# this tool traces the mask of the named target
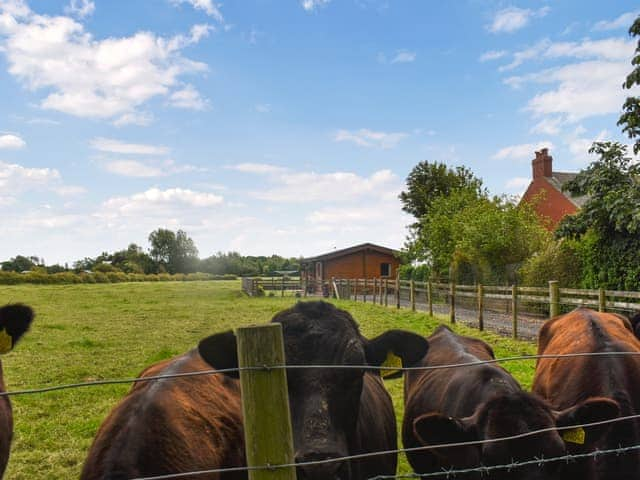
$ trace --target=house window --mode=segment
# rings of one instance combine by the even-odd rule
[[[391,268],[391,264],[389,263],[381,263],[380,266],[380,276],[382,277],[386,277],[390,276]]]

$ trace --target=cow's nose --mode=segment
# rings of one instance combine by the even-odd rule
[[[343,474],[347,470],[345,462],[335,461],[334,462],[316,463],[309,465],[301,465],[296,468],[297,480],[347,480],[348,477]],[[341,454],[333,452],[316,452],[307,454],[296,456],[296,463],[301,464],[309,462],[322,462],[326,460],[342,457]]]

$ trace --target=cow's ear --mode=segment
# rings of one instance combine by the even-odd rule
[[[366,358],[369,365],[376,366],[401,366],[399,365],[394,365],[394,360],[399,359],[398,363],[403,367],[408,367],[416,365],[426,354],[429,346],[427,340],[421,336],[411,332],[400,330],[390,330],[377,337],[366,342],[365,346]]]
[[[9,304],[0,308],[0,354],[10,352],[18,341],[29,328],[34,317],[34,313],[30,306],[19,304]]]
[[[236,338],[232,330],[212,335],[200,341],[198,347],[198,351],[202,358],[210,365],[217,370],[234,369],[238,367],[237,349]],[[236,370],[231,372],[225,372],[225,374],[234,378],[240,377]]]
[[[620,414],[619,404],[615,401],[604,397],[594,397],[586,400],[578,405],[559,412],[555,412],[556,420],[556,425],[560,427],[593,423],[605,421],[617,418]],[[562,429],[558,432],[568,446],[572,446],[579,449],[584,448],[590,448],[606,434],[610,428],[610,424],[604,424],[585,427],[579,427],[571,429]]]
[[[473,417],[461,418],[448,417],[436,412],[422,415],[415,419],[413,423],[414,434],[422,446],[430,446],[477,441],[479,439],[475,422]],[[428,450],[447,463],[458,468],[472,467],[480,465],[481,450],[477,444],[468,446],[436,448]]]

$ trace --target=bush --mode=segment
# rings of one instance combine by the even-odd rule
[[[522,284],[526,286],[547,286],[549,280],[557,280],[563,288],[578,288],[582,286],[583,270],[583,263],[581,251],[581,247],[577,242],[568,240],[559,241],[551,241],[542,251],[528,259],[519,270],[519,274]]]
[[[26,273],[20,273],[12,271],[0,271],[0,285],[33,284],[80,284],[138,282],[177,281],[201,281],[224,280],[237,280],[236,275],[215,275],[199,272],[187,274],[176,274],[172,275],[167,273],[156,274],[126,273],[115,269],[111,271],[82,272],[78,273],[68,271],[50,274],[43,270]],[[109,267],[111,265],[103,264]]]

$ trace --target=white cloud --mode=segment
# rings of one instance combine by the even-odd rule
[[[507,159],[512,160],[525,160],[535,158],[535,152],[545,148],[554,149],[554,144],[549,141],[540,141],[542,142],[513,145],[502,148],[491,157],[494,159],[499,160],[503,160]]]
[[[585,136],[586,131],[580,124],[571,132],[565,136],[564,141],[573,157],[571,162],[578,164],[585,165],[594,159],[587,152],[595,141],[604,141],[610,137],[610,133],[606,130],[601,130],[598,134],[590,136]]]
[[[203,110],[207,108],[208,103],[193,86],[189,84],[182,89],[174,92],[169,98],[169,102],[173,107],[197,110]]]
[[[373,147],[385,149],[389,149],[395,147],[401,141],[407,137],[408,133],[398,132],[378,132],[367,129],[360,129],[356,131],[352,131],[341,129],[334,136],[334,141],[339,142],[350,142],[362,147]]]
[[[259,199],[274,202],[289,203],[314,202],[329,199],[334,202],[351,200],[367,196],[378,197],[387,195],[393,197],[400,192],[402,185],[397,176],[389,170],[380,170],[367,177],[363,177],[351,172],[318,173],[312,172],[305,173],[287,172],[273,176],[270,180],[276,186],[264,190],[251,192],[251,196]]]
[[[209,26],[195,25],[187,36],[181,34],[167,39],[148,32],[139,32],[127,37],[114,37],[97,40],[79,23],[70,17],[39,15],[31,11],[23,2],[0,2],[0,51],[6,55],[10,73],[33,91],[44,90],[47,95],[39,102],[42,108],[55,110],[81,117],[112,119],[121,119],[128,114],[136,114],[139,107],[154,97],[171,95],[180,84],[179,78],[187,74],[206,71],[206,64],[186,59],[180,51],[203,38],[209,31]]]
[[[524,9],[516,7],[509,7],[497,12],[491,24],[486,28],[493,33],[512,33],[524,27],[534,18],[540,18],[546,16],[550,9],[549,7],[544,7],[538,10]]]
[[[127,113],[121,116],[112,122],[115,127],[121,127],[131,125],[146,126],[150,125],[153,121],[154,117],[152,113],[146,112],[133,112],[131,113]]]
[[[220,23],[224,23],[224,19],[219,7],[211,0],[170,0],[174,5],[178,5],[182,3],[187,3],[191,5],[195,9],[203,10],[206,14],[210,16]]]
[[[301,5],[305,11],[312,11],[319,7],[327,5],[331,0],[301,0]]]
[[[146,178],[163,176],[164,172],[161,168],[150,166],[142,162],[134,160],[114,160],[106,163],[105,168],[108,172],[122,176]]]
[[[95,5],[93,1],[89,0],[71,0],[69,4],[65,9],[65,13],[75,16],[82,19],[92,14],[95,10]]]
[[[485,62],[499,59],[503,57],[507,54],[507,51],[503,50],[492,50],[484,53],[479,57],[479,61],[481,62]]]
[[[68,186],[64,186],[54,187],[52,190],[59,195],[64,197],[68,197],[81,195],[87,192],[87,188],[80,186],[66,185]]]
[[[0,149],[21,149],[26,146],[26,142],[20,137],[16,135],[12,134],[0,134]]]
[[[530,129],[530,133],[534,133],[548,135],[558,135],[560,132],[560,128],[563,122],[561,117],[548,117],[543,119],[535,125]]]
[[[286,168],[269,164],[257,163],[241,163],[241,164],[226,166],[227,169],[239,171],[244,173],[261,174],[261,175],[268,174],[273,174],[285,172],[287,170]]]
[[[125,143],[118,140],[99,137],[95,137],[90,143],[92,148],[99,151],[111,153],[142,155],[163,155],[169,153],[169,148],[164,146],[159,146],[144,144]]]
[[[59,181],[62,178],[57,170],[48,168],[29,168],[16,164],[11,164],[0,161],[0,190],[15,192],[20,191],[47,186]]]
[[[409,51],[405,50],[399,50],[391,61],[390,64],[401,63],[411,63],[415,61],[417,55],[416,52]]]
[[[594,25],[593,30],[599,31],[614,30],[624,28],[628,29],[633,23],[637,17],[640,13],[640,11],[634,11],[630,12],[624,13],[615,19],[610,21],[603,20],[598,22]]]
[[[145,178],[160,177],[196,171],[204,171],[204,169],[191,165],[183,165],[177,164],[172,160],[151,161],[143,162],[138,160],[126,159],[111,159],[103,162],[103,168],[109,172],[118,175],[129,177]]]

